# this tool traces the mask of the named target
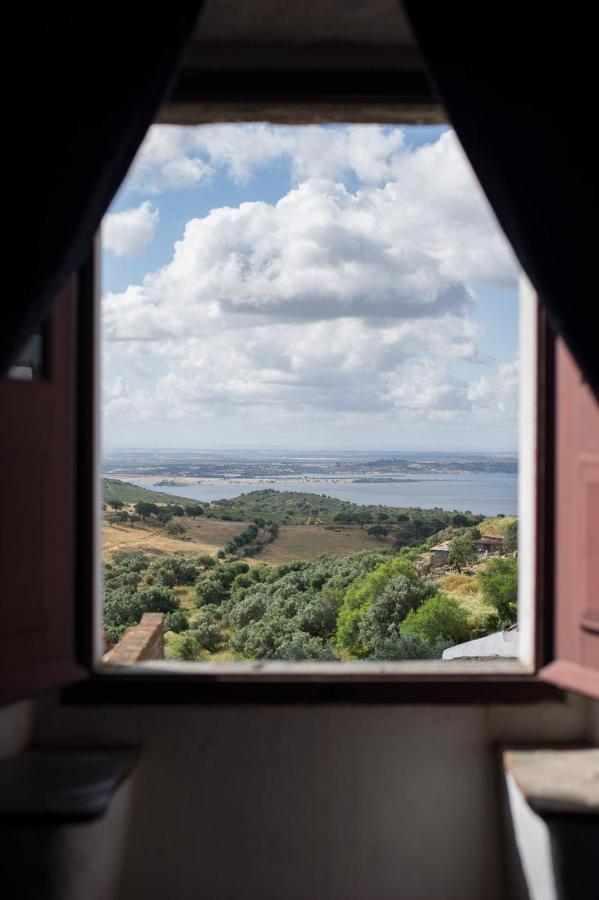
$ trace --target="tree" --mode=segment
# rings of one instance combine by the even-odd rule
[[[172,631],[176,633],[180,633],[187,630],[189,626],[189,623],[187,615],[183,609],[177,609],[167,614],[165,620],[165,631]]]
[[[458,513],[453,515],[451,520],[451,524],[457,527],[463,527],[468,526],[469,520],[467,516],[461,513]]]
[[[177,634],[173,640],[169,641],[165,648],[165,654],[168,659],[183,661],[195,661],[202,657],[202,649],[190,631],[186,631],[181,634]]]
[[[431,643],[441,639],[454,644],[461,643],[469,639],[468,618],[467,613],[455,598],[441,594],[437,594],[428,599],[417,609],[408,613],[401,627],[401,635],[417,635]]]
[[[358,627],[360,640],[367,653],[374,652],[375,648],[388,638],[396,638],[401,634],[402,623],[410,612],[419,608],[423,603],[436,594],[437,590],[435,585],[420,578],[416,579],[408,578],[404,575],[400,574],[391,579],[380,594],[366,611]]]
[[[210,653],[214,653],[220,651],[225,646],[227,639],[222,629],[215,621],[203,620],[196,622],[190,632],[193,637],[201,649]]]
[[[174,593],[170,588],[164,587],[152,586],[140,589],[137,593],[137,600],[143,612],[154,612],[169,613],[179,608],[178,602]]]
[[[197,583],[195,588],[196,600],[196,605],[201,606],[205,604],[219,604],[226,600],[228,596],[227,588],[220,579],[212,576]]]
[[[334,652],[330,645],[317,637],[313,637],[301,631],[293,633],[285,642],[281,643],[277,651],[276,658],[287,661],[337,661],[338,657]]]
[[[477,556],[476,548],[473,539],[466,534],[457,536],[449,543],[449,551],[448,560],[450,564],[456,568],[458,572],[461,572],[462,568],[475,561]]]
[[[126,523],[130,521],[130,517],[127,511],[123,510],[117,512],[109,514],[108,517],[108,522],[116,524],[119,523]]]
[[[171,524],[167,529],[167,535],[175,537],[180,536],[184,534],[186,529],[183,525],[179,524]]]
[[[369,659],[373,661],[395,661],[439,658],[446,645],[431,644],[418,635],[409,634],[387,637],[376,644]]]
[[[192,505],[188,506],[186,511],[188,515],[194,518],[204,515],[204,508],[201,504]]]
[[[208,554],[201,554],[193,557],[193,562],[204,570],[206,570],[214,568],[216,564],[216,561],[214,557]]]
[[[368,574],[353,581],[346,590],[339,612],[336,633],[336,641],[339,646],[350,651],[354,655],[360,657],[367,655],[368,649],[360,632],[360,625],[367,611],[384,592],[392,580],[403,576],[406,580],[405,591],[409,593],[412,588],[418,595],[423,581],[409,561],[402,558],[396,558],[382,564]]]
[[[114,510],[118,510],[122,509],[125,505],[123,501],[120,500],[115,498],[116,499],[112,499],[108,500],[108,505],[114,509]]]
[[[510,522],[507,526],[504,533],[504,549],[508,552],[515,552],[518,548],[518,525],[517,521]]]
[[[375,538],[379,539],[388,535],[388,529],[380,525],[375,525],[368,528],[367,533]]]
[[[365,524],[370,524],[372,521],[372,514],[369,510],[363,509],[359,509],[354,515],[353,519],[360,524],[360,529],[363,529]]]
[[[505,627],[517,621],[518,574],[517,558],[513,556],[495,558],[489,561],[485,569],[477,575],[478,580],[484,599],[497,609],[500,627]]]
[[[159,509],[157,504],[144,501],[138,501],[135,505],[135,512],[143,518],[144,522],[149,516],[158,514]]]

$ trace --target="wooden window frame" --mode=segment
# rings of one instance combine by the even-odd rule
[[[554,345],[545,317],[539,313],[537,324],[537,398],[536,523],[537,545],[534,598],[534,666],[530,671],[515,665],[440,663],[385,665],[334,667],[318,664],[261,665],[242,672],[196,669],[193,663],[169,665],[169,671],[145,669],[100,672],[94,667],[99,656],[92,601],[98,582],[96,553],[99,545],[98,486],[95,457],[97,430],[95,402],[97,386],[98,245],[80,273],[78,447],[79,546],[78,551],[78,658],[91,674],[85,682],[68,688],[63,695],[65,702],[120,703],[312,703],[317,702],[387,704],[407,703],[456,704],[516,703],[562,699],[563,692],[539,679],[537,672],[553,658],[552,591],[554,397],[553,392]],[[365,78],[365,72],[243,72],[198,73],[183,67],[171,96],[157,120],[179,125],[213,121],[265,120],[289,123],[352,121],[380,123],[440,123],[446,120],[423,72],[375,71]]]
[[[109,672],[97,668],[99,632],[92,598],[98,594],[99,532],[99,475],[96,464],[98,375],[97,342],[99,298],[98,283],[98,244],[79,274],[78,354],[78,384],[77,489],[78,502],[77,593],[78,597],[76,625],[78,662],[89,672],[89,678],[62,691],[64,703],[134,704],[249,703],[485,704],[494,703],[514,704],[563,699],[563,691],[538,677],[539,671],[553,660],[553,555],[554,465],[555,343],[544,313],[537,313],[536,431],[537,435],[535,509],[537,548],[534,577],[535,661],[533,671],[519,670],[515,664],[476,663],[404,663],[392,665],[363,664],[346,669],[319,664],[260,665],[239,673],[230,667],[198,670],[193,663],[169,664],[169,668],[115,669]]]

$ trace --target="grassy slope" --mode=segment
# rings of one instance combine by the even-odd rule
[[[225,513],[247,520],[260,516],[269,518],[281,524],[312,524],[316,522],[331,523],[336,514],[360,511],[369,511],[376,522],[378,513],[386,513],[392,521],[399,513],[429,521],[445,520],[440,525],[449,523],[453,511],[437,509],[423,509],[415,507],[396,507],[381,505],[357,504],[314,492],[305,492],[277,491],[273,489],[251,491],[230,499],[215,501],[215,505]],[[472,526],[481,521],[482,516],[470,516]]]
[[[102,481],[104,503],[110,500],[120,500],[125,503],[135,503],[139,501],[162,503],[175,503],[183,506],[192,505],[196,505],[199,501],[144,488],[131,483],[113,479],[104,478]]]
[[[256,562],[264,561],[273,566],[296,559],[313,560],[324,553],[345,556],[362,549],[392,546],[393,532],[386,538],[378,541],[357,525],[346,525],[327,528],[315,522],[330,520],[335,513],[354,505],[321,495],[269,491],[249,492],[226,503],[208,507],[209,515],[194,520],[187,516],[175,519],[187,529],[183,538],[168,537],[165,528],[158,528],[156,522],[139,523],[135,526],[104,524],[104,554],[107,558],[117,549],[141,549],[157,553],[215,553],[243,529],[242,522],[259,515],[279,521],[291,520],[292,524],[283,524],[276,540],[255,557]],[[176,503],[182,506],[197,504],[195,500],[148,489],[115,479],[103,479],[104,500],[118,499],[130,505],[140,500],[162,503]],[[514,517],[486,518],[478,527],[486,534],[502,534]],[[401,511],[416,512],[380,506],[392,516]],[[418,511],[423,518],[436,515],[438,511]],[[237,521],[223,521],[218,517],[220,513]],[[318,509],[317,515],[309,513]]]
[[[324,554],[335,554],[343,557],[363,549],[378,549],[392,546],[392,541],[388,538],[384,540],[379,540],[369,535],[357,526],[345,526],[339,529],[327,529],[317,525],[295,525],[291,526],[282,526],[275,541],[264,549],[255,559],[273,565],[277,565],[294,560],[314,560]]]
[[[187,554],[207,553],[214,554],[239,533],[243,526],[238,523],[201,518],[195,520],[189,517],[177,517],[174,521],[183,525],[186,529],[185,534],[180,537],[169,537],[166,532],[167,526],[160,528],[156,522],[138,523],[134,526],[104,523],[103,534],[104,554],[107,558],[116,550],[141,550],[163,554],[179,552]]]
[[[510,524],[517,521],[517,516],[509,516],[502,516],[486,518],[478,527],[482,534],[503,537],[508,526]]]

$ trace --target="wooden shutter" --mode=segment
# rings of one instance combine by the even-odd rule
[[[75,524],[76,354],[74,322],[76,279],[72,278],[56,304],[44,334],[44,376],[31,381],[1,381],[0,386],[0,477],[2,504],[0,515],[0,703],[27,697],[35,692],[64,685],[82,676],[83,672],[75,663],[74,619],[75,605]]]
[[[558,341],[556,351],[556,383],[555,508],[554,563],[555,606],[554,661],[541,671],[541,676],[554,684],[599,698],[599,404],[582,378],[577,365],[562,341]]]

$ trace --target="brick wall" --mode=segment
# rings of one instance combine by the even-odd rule
[[[164,658],[164,644],[163,640],[165,615],[161,613],[144,613],[139,624],[128,629],[116,646],[103,656],[103,662],[115,665],[131,665],[146,660],[156,660]]]

